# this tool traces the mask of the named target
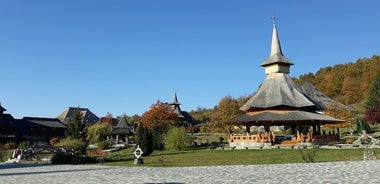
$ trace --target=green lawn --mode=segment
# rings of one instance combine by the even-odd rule
[[[205,149],[201,150],[191,150],[178,152],[174,151],[155,151],[151,156],[143,157],[145,164],[139,166],[166,167],[179,166],[177,167],[188,166],[199,166],[222,165],[239,165],[262,164],[274,164],[297,163],[304,163],[301,153],[298,149],[266,149],[256,150],[252,149],[248,150],[208,150]],[[350,161],[363,160],[363,149],[316,149],[315,162]],[[126,161],[104,163],[105,165],[120,166],[137,166],[133,164],[133,156],[130,152],[128,158]],[[310,149],[303,149],[304,153],[312,150]],[[378,152],[380,149],[376,149],[375,152]]]

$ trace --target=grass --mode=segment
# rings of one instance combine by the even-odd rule
[[[172,151],[156,151],[150,156],[143,158],[145,164],[138,166],[163,167],[169,167],[200,166],[223,165],[241,165],[264,164],[275,164],[298,163],[304,163],[302,156],[298,149],[272,149],[250,150],[209,150],[203,149],[204,150]],[[353,161],[363,160],[363,149],[317,149],[316,153],[315,162]],[[103,163],[106,165],[115,166],[137,166],[133,164],[133,158],[125,161]],[[380,150],[375,148],[375,152]]]

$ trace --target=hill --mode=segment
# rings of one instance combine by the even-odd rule
[[[316,73],[309,73],[301,75],[297,78],[292,79],[297,83],[309,82],[311,83],[320,90],[333,99],[338,101],[344,104],[349,105],[360,111],[363,111],[363,103],[368,96],[369,92],[369,87],[371,83],[380,73],[380,56],[375,55],[370,58],[365,58],[359,59],[354,63],[350,62],[345,64],[339,64],[319,69]]]

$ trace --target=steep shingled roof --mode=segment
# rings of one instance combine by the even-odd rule
[[[338,108],[347,110],[352,111],[354,111],[355,110],[351,107],[338,102],[332,99],[319,90],[309,82],[304,82],[306,83],[297,84],[300,90],[305,94],[316,102],[321,106],[322,110],[327,109],[330,105],[335,104]]]
[[[107,133],[109,135],[135,135],[136,133],[133,129],[129,124],[126,118],[124,117],[123,117],[119,119],[119,123],[114,127],[113,127],[111,132]]]
[[[82,120],[84,124],[93,124],[99,121],[100,118],[90,111],[89,109],[85,108],[73,107],[69,107],[69,108],[57,116],[58,119],[63,122],[63,124],[67,125],[70,119],[75,114],[73,113],[77,110],[81,112],[83,120]]]
[[[250,111],[260,109],[265,109],[283,106],[293,108],[304,108],[319,109],[319,106],[315,103],[298,89],[298,87],[287,74],[281,73],[270,73],[267,77],[256,93],[251,97],[249,101],[239,109],[245,111]]]

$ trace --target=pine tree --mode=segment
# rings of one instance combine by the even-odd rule
[[[365,105],[367,109],[369,109],[373,108],[374,105],[379,104],[380,104],[380,75],[378,75],[371,84],[369,88],[369,96],[366,101]]]
[[[367,100],[365,105],[367,110],[366,112],[365,119],[373,124],[377,124],[380,123],[380,76],[379,74],[371,84],[369,91],[369,96]]]
[[[356,129],[358,133],[361,133],[364,129],[364,131],[369,132],[371,131],[371,129],[368,123],[362,118],[358,117],[356,120]]]
[[[67,129],[65,133],[66,137],[68,137],[74,139],[80,139],[84,138],[85,134],[84,129],[85,129],[85,125],[82,122],[82,116],[80,111],[79,110],[75,110],[73,115],[70,119],[68,123]]]
[[[136,144],[139,145],[139,146],[143,152],[143,156],[149,156],[153,151],[153,138],[151,133],[147,127],[140,124],[139,129],[138,127],[137,142]]]

